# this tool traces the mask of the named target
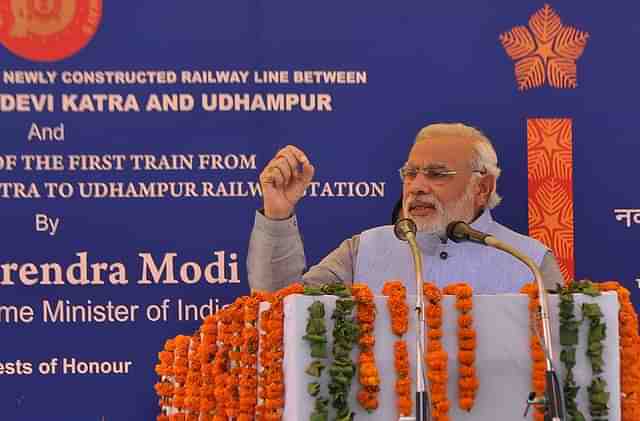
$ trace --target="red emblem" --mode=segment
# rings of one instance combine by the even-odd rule
[[[23,58],[34,61],[47,62],[58,61],[71,56],[79,51],[92,39],[98,28],[102,17],[102,0],[0,0],[0,42],[13,53]]]

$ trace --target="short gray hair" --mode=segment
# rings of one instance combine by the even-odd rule
[[[502,200],[501,196],[496,192],[497,186],[497,181],[501,173],[499,166],[496,152],[489,138],[476,128],[460,123],[435,123],[427,126],[421,129],[416,136],[415,143],[422,142],[429,138],[444,137],[458,137],[469,138],[473,140],[473,144],[474,156],[471,163],[473,169],[484,170],[489,174],[494,176],[496,183],[487,203],[487,207],[491,209],[495,208]]]

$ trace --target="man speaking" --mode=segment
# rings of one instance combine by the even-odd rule
[[[416,238],[424,260],[424,279],[442,286],[456,282],[468,282],[477,294],[517,293],[522,285],[533,280],[532,274],[524,264],[504,252],[475,243],[457,243],[447,240],[446,229],[450,222],[465,221],[474,229],[491,235],[528,256],[540,267],[546,288],[554,288],[556,283],[564,283],[556,260],[549,249],[536,240],[515,232],[493,220],[491,210],[502,200],[495,190],[500,173],[496,152],[488,138],[478,130],[460,123],[428,125],[419,131],[406,162],[399,170],[403,186],[401,215],[414,221],[418,230]],[[380,294],[385,280],[404,279],[408,294],[415,293],[413,260],[407,244],[395,238],[392,226],[375,227],[345,240],[319,263],[303,274],[306,264],[303,245],[294,211],[296,204],[303,196],[314,175],[314,167],[301,149],[290,145],[280,150],[260,174],[264,208],[257,212],[250,241],[247,263],[251,289],[274,291],[300,280],[308,284],[366,282],[375,294]]]

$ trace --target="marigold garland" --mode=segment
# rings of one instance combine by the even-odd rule
[[[188,353],[188,369],[185,387],[185,406],[186,420],[191,421],[191,420],[198,421],[200,417],[200,388],[202,384],[201,368],[201,364],[198,352],[198,348],[200,347],[200,332],[198,329],[190,339]]]
[[[259,391],[259,402],[256,408],[257,418],[267,421],[275,421],[281,419],[284,402],[284,381],[282,368],[283,346],[283,300],[274,295],[270,303],[270,308],[261,314],[260,324],[263,332],[261,341],[260,364],[262,368],[260,375],[262,387]]]
[[[283,343],[284,327],[284,318],[283,301],[286,296],[293,294],[302,294],[304,290],[303,284],[295,283],[267,297],[271,307],[260,315],[260,327],[263,332],[260,341],[260,364],[262,368],[259,376],[261,387],[258,391],[259,402],[255,408],[257,420],[272,421],[277,421],[281,420],[285,402],[284,397],[285,386],[283,369],[284,347]]]
[[[447,395],[448,367],[448,355],[441,342],[442,336],[442,293],[438,287],[432,283],[424,282],[423,293],[428,304],[425,315],[426,322],[428,329],[428,339],[427,350],[425,358],[428,369],[428,375],[432,404],[432,416],[435,421],[449,421],[448,412],[450,404]],[[459,359],[463,360],[468,363],[469,355],[460,353]]]
[[[475,398],[479,383],[474,365],[476,352],[476,333],[473,327],[473,317],[471,313],[473,306],[473,289],[468,283],[459,283],[446,286],[443,290],[444,294],[452,295],[456,295],[456,307],[459,311],[458,324],[458,357],[459,365],[458,369],[459,377],[458,383],[459,397],[459,407],[468,412],[473,408]]]
[[[186,416],[185,408],[186,409],[185,399],[186,395],[186,385],[189,362],[188,360],[188,356],[190,341],[190,337],[183,335],[178,335],[175,340],[176,342],[174,366],[175,379],[174,388],[174,394],[171,405],[174,408],[178,410],[178,413],[172,415],[172,419],[177,416]]]
[[[217,315],[213,314],[206,317],[200,329],[201,333],[201,341],[198,349],[198,353],[201,364],[201,370],[202,382],[200,390],[200,410],[201,416],[200,421],[212,421],[216,405],[214,393],[213,360],[217,350]]]
[[[216,421],[226,421],[227,417],[226,413],[227,407],[226,405],[228,401],[227,393],[232,393],[227,390],[227,379],[230,365],[229,354],[232,348],[232,339],[233,335],[232,320],[232,314],[233,308],[230,306],[217,313],[218,325],[218,341],[216,345],[217,350],[213,360],[211,373],[213,378],[215,405],[212,419]]]
[[[615,281],[592,284],[600,291],[616,291],[620,305],[619,320],[621,383],[621,397],[622,421],[640,421],[640,339],[637,314],[630,300],[630,292]],[[532,347],[532,356],[534,360],[534,388],[536,384],[535,379],[538,379],[537,385],[542,387],[540,394],[544,392],[544,354],[538,341],[539,350]],[[538,301],[537,288],[535,284],[527,284],[522,288],[521,292],[528,294],[530,298],[529,308],[538,323]],[[542,361],[542,364],[537,363],[538,371],[542,365],[542,374],[541,383],[539,373],[536,377],[536,358]],[[544,416],[539,416],[540,411],[535,411],[536,418],[542,420]],[[600,389],[602,385],[596,381],[596,389]],[[538,338],[533,337],[532,343]]]
[[[158,356],[160,363],[155,366],[155,371],[160,377],[160,381],[155,384],[154,388],[159,398],[159,404],[162,412],[157,417],[157,421],[168,421],[168,415],[175,391],[173,379],[174,373],[173,365],[175,357],[175,339],[173,338],[166,341],[162,351],[158,353]]]
[[[408,331],[408,306],[406,302],[406,289],[401,281],[388,281],[384,283],[382,294],[388,297],[387,306],[389,310],[392,326],[392,332],[401,339],[394,342],[394,353],[396,373],[396,383],[397,405],[400,416],[410,416],[412,411],[411,384],[409,373],[410,366],[409,361],[406,341],[400,338]]]
[[[258,332],[256,325],[258,317],[259,307],[259,298],[254,295],[247,298],[244,303],[243,314],[244,325],[241,335],[242,341],[240,357],[240,368],[238,394],[239,394],[239,412],[238,421],[247,421],[253,419],[257,402],[257,359],[256,354],[258,350],[258,343],[259,339]]]
[[[621,384],[621,399],[622,421],[636,421],[640,420],[640,340],[638,320],[638,316],[630,299],[630,292],[616,281],[596,283],[600,291],[613,291],[617,292],[618,300],[620,305],[619,316],[620,350]]]
[[[154,385],[161,411],[156,421],[226,421],[231,417],[241,420],[252,419],[252,406],[257,420],[273,421],[281,419],[284,405],[284,381],[282,373],[283,350],[282,346],[283,324],[282,300],[288,295],[305,292],[301,284],[294,284],[274,294],[254,294],[250,300],[246,297],[206,318],[198,332],[191,337],[180,335],[167,341],[158,356],[159,363],[154,368],[160,380]],[[602,291],[617,291],[620,307],[621,408],[623,421],[640,421],[640,336],[638,330],[638,317],[630,300],[630,292],[615,281],[595,284]],[[446,413],[449,404],[446,400],[447,359],[442,344],[442,314],[440,290],[432,285],[425,285],[424,293],[430,304],[427,313],[429,343],[427,356],[434,407],[434,416],[440,421],[448,419]],[[360,339],[359,376],[364,389],[359,393],[359,401],[370,407],[377,406],[377,396],[372,393],[361,393],[379,380],[372,351],[375,341],[372,328],[375,317],[375,307],[369,308],[370,291],[355,285],[353,294],[358,302],[358,319],[362,332]],[[462,382],[463,378],[474,379],[475,371],[472,366],[476,357],[470,352],[475,346],[475,333],[471,327],[472,319],[470,313],[472,302],[456,301],[460,313],[458,323],[460,387],[477,388],[477,379]],[[399,376],[396,386],[399,409],[408,415],[411,411],[409,364],[405,341],[399,340],[394,345],[394,353]],[[388,296],[405,297],[389,305],[392,318],[392,331],[401,338],[408,326],[408,309],[404,287],[397,281],[384,286]],[[543,395],[545,363],[543,349],[534,333],[531,339],[531,357],[534,362],[532,380],[535,392]],[[533,323],[539,325],[539,315],[537,287],[531,283],[521,290],[530,296],[529,307]],[[269,301],[272,307],[261,315],[262,336],[258,334],[257,323],[258,305],[263,301]],[[262,369],[257,382],[256,351],[261,338],[268,342],[259,346]],[[543,420],[542,411],[535,411],[535,418]],[[468,406],[473,405],[473,396],[469,396]],[[444,292],[454,293],[451,285]],[[255,406],[257,393],[261,404]]]
[[[357,399],[363,409],[367,410],[370,413],[377,409],[379,404],[378,399],[380,380],[379,374],[375,359],[374,350],[375,343],[374,328],[376,313],[376,309],[373,293],[366,283],[354,283],[351,289],[353,296],[357,303],[357,310],[356,319],[359,324],[360,335],[359,340],[360,353],[358,361],[359,367],[358,371],[359,375],[359,381],[362,387],[357,395]]]
[[[544,351],[538,337],[537,332],[542,332],[539,309],[539,297],[537,285],[533,283],[523,285],[520,292],[528,295],[529,299],[528,307],[530,315],[530,353],[532,360],[532,386],[537,398],[544,397],[545,385],[545,378],[546,364]],[[537,421],[544,421],[544,408],[535,405],[533,413],[534,417]]]

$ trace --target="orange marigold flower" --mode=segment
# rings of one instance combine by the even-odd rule
[[[459,349],[464,350],[471,351],[475,351],[476,347],[476,340],[474,339],[463,339],[458,341],[458,343]]]
[[[378,371],[376,365],[373,363],[365,363],[360,366],[360,375],[366,377],[376,376],[378,375]]]
[[[436,409],[439,413],[444,414],[445,414],[448,412],[449,408],[449,401],[445,399],[437,403]]]
[[[443,351],[443,347],[442,342],[438,340],[439,341],[430,341],[427,345],[427,352],[430,353],[436,352]]]
[[[470,328],[459,328],[458,331],[458,338],[463,340],[474,339],[476,338],[476,331]]]
[[[428,336],[429,340],[438,340],[442,338],[443,334],[443,333],[442,329],[438,328],[439,329],[429,329],[428,332]]]
[[[406,294],[406,289],[402,281],[396,280],[394,281],[388,281],[384,283],[383,287],[382,294],[386,296],[398,295],[405,296]]]
[[[520,289],[520,293],[527,294],[529,294],[533,292],[537,292],[537,285],[534,283],[530,283],[526,284]]]
[[[412,402],[410,397],[408,396],[402,396],[398,398],[397,402],[397,406],[401,416],[408,416],[411,414]]]
[[[359,340],[359,345],[365,347],[373,347],[375,344],[375,337],[372,335],[361,335],[361,336]]]
[[[456,298],[457,296],[458,301],[465,301],[466,299],[470,299],[473,295],[473,289],[470,285],[465,283],[462,283],[458,285],[456,293]]]
[[[457,299],[456,303],[456,307],[458,311],[465,313],[470,311],[471,310],[473,306],[473,302],[472,298],[468,297],[470,298]]]
[[[439,329],[442,325],[442,319],[441,317],[437,317],[435,318],[427,318],[426,320],[427,324],[430,329]]]
[[[442,316],[442,309],[440,305],[428,305],[427,308],[425,316],[429,319],[436,318],[441,318]]]
[[[373,362],[375,361],[373,353],[369,352],[364,352],[359,355],[359,363],[361,364]]]
[[[473,377],[465,377],[459,379],[459,386],[464,389],[471,390],[477,390],[479,386],[479,382],[477,378]]]
[[[431,283],[425,282],[423,289],[423,293],[426,297],[429,302],[433,304],[440,302],[441,298],[442,298],[442,294],[440,290],[436,285]]]
[[[375,307],[371,306],[358,306],[357,314],[356,317],[358,321],[363,322],[372,323],[375,319],[376,314],[375,313]]]
[[[471,351],[468,351],[462,350],[458,352],[458,360],[462,363],[466,365],[472,365],[475,360],[475,353]]]
[[[428,371],[427,376],[432,383],[433,384],[443,384],[443,385],[447,382],[448,378],[447,372],[438,370],[433,370],[435,371]]]
[[[475,376],[475,368],[472,366],[466,366],[462,365],[458,367],[458,370],[460,377],[471,377]]]
[[[367,284],[361,283],[354,283],[351,288],[352,294],[358,302],[372,303],[374,299],[374,294],[370,289]]]
[[[461,314],[458,318],[458,326],[461,328],[469,328],[473,323],[473,316],[469,314]]]
[[[373,332],[374,328],[374,324],[360,320],[358,320],[360,323],[360,330],[362,334],[370,334]]]
[[[602,291],[616,291],[620,286],[619,282],[614,281],[610,281],[608,282],[600,282],[595,284],[601,292]]]

